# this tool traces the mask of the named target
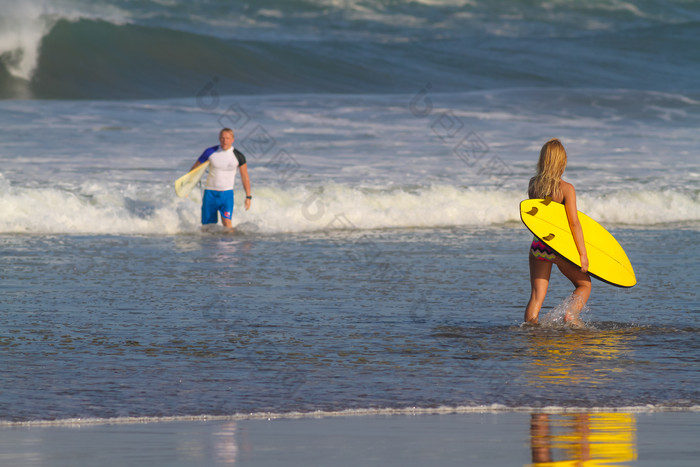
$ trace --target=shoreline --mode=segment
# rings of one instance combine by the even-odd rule
[[[152,416],[132,416],[105,418],[70,418],[54,420],[22,420],[18,421],[0,420],[0,428],[27,427],[62,427],[139,424],[238,421],[320,419],[350,417],[443,415],[500,414],[544,414],[553,415],[615,413],[646,414],[665,413],[700,413],[700,405],[684,407],[646,405],[642,406],[596,407],[560,407],[556,406],[536,407],[508,407],[497,404],[490,406],[475,406],[419,408],[420,407],[349,409],[335,411],[319,410],[308,412],[272,412],[240,413],[228,415],[204,415]]]
[[[609,412],[496,412],[492,410],[483,412],[380,415],[355,416],[347,415],[289,418],[261,418],[176,421],[48,426],[0,426],[0,459],[11,465],[28,466],[138,465],[165,466],[205,465],[288,466],[331,465],[392,465],[408,467],[425,465],[544,466],[556,461],[593,461],[598,465],[653,466],[662,458],[668,467],[695,466],[700,449],[695,441],[700,425],[700,411]]]

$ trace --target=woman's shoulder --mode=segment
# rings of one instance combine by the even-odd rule
[[[565,199],[568,196],[575,196],[576,191],[574,185],[562,179],[560,183],[560,187],[561,191]]]
[[[575,190],[574,185],[562,179],[560,181],[560,187],[562,190],[566,189],[571,190]]]

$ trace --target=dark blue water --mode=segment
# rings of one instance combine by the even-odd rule
[[[215,76],[223,94],[332,92],[339,93],[412,92],[428,80],[447,92],[516,87],[572,87],[654,89],[668,91],[697,91],[699,61],[695,52],[700,21],[700,7],[692,2],[650,0],[629,4],[612,1],[551,3],[543,1],[454,2],[336,1],[271,1],[233,4],[219,0],[162,5],[154,2],[108,1],[90,2],[75,0],[50,5],[35,1],[9,6],[3,16],[4,33],[0,35],[0,98],[103,99],[182,97],[202,91],[203,84]]]
[[[10,421],[80,418],[151,417],[380,408],[433,407],[576,408],[622,407],[691,408],[700,403],[698,362],[700,358],[700,303],[694,290],[697,232],[629,231],[619,232],[637,269],[638,287],[620,290],[595,280],[583,331],[553,325],[536,328],[520,326],[528,291],[526,252],[528,233],[511,227],[474,230],[452,229],[328,235],[271,237],[240,236],[110,237],[49,237],[3,236],[1,240],[3,329],[0,419]],[[655,257],[645,247],[670,234],[687,255]],[[570,284],[555,276],[543,313],[551,312],[570,292]],[[668,268],[661,278],[654,267],[661,261]]]
[[[158,417],[414,408],[618,408],[696,410],[700,403],[700,300],[697,293],[700,192],[698,188],[698,5],[686,2],[525,2],[263,1],[253,4],[212,1],[165,5],[153,2],[68,0],[7,4],[0,15],[0,210],[0,421],[63,420],[73,418]],[[526,253],[530,237],[516,213],[543,141],[560,136],[570,156],[565,178],[576,185],[580,209],[607,226],[627,251],[639,281],[633,289],[619,289],[596,281],[582,330],[557,325],[571,284],[555,273],[544,309],[551,324],[537,328],[521,326],[529,288]],[[238,236],[199,230],[197,190],[190,199],[176,199],[171,185],[214,140],[222,124],[236,128],[236,145],[248,157],[254,197],[251,211],[234,210]]]

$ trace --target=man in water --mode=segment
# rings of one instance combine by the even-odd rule
[[[219,145],[207,148],[196,161],[190,170],[194,169],[208,160],[210,164],[202,203],[201,220],[203,225],[218,223],[218,214],[221,214],[222,224],[228,229],[233,230],[232,221],[232,214],[234,206],[234,195],[233,190],[235,181],[236,171],[240,171],[242,183],[246,193],[245,209],[249,211],[252,199],[249,175],[245,158],[242,153],[233,147],[234,137],[234,131],[228,128],[223,128],[219,134]]]

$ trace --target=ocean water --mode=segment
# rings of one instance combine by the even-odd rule
[[[2,424],[286,414],[452,410],[461,411],[697,411],[700,406],[700,248],[700,99],[697,51],[700,7],[693,2],[343,1],[177,2],[67,1],[4,3],[0,19],[0,198],[0,420]],[[562,276],[554,273],[541,327],[521,326],[529,290],[527,250],[531,238],[517,212],[543,142],[560,137],[570,156],[565,178],[576,185],[580,209],[606,226],[627,250],[639,283],[622,290],[595,280],[581,331],[560,325],[561,308],[572,288]],[[176,198],[172,184],[215,139],[222,125],[236,129],[236,145],[248,158],[254,198],[251,211],[244,211],[238,185],[233,236],[199,226],[200,188],[185,199]]]

